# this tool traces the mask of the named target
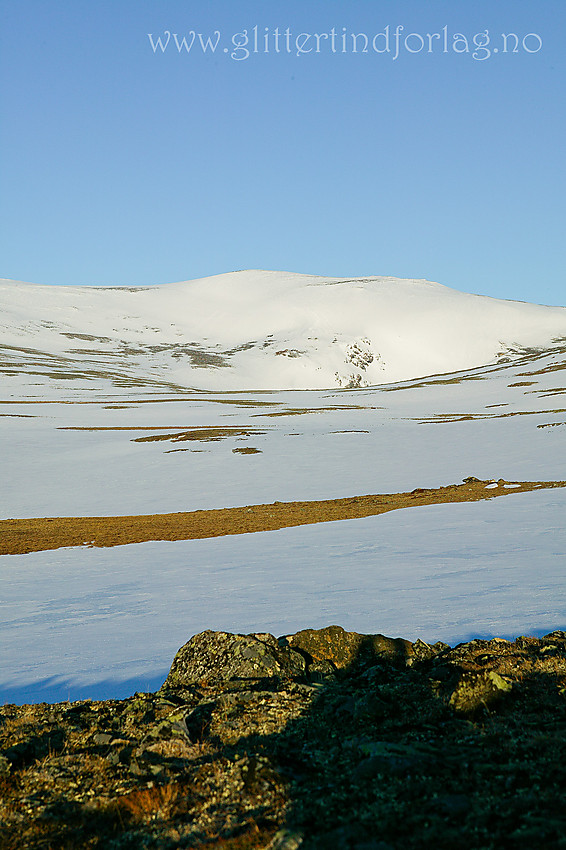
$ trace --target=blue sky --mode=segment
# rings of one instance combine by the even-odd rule
[[[1,276],[44,284],[139,285],[163,283],[247,268],[266,268],[336,276],[388,275],[431,279],[464,291],[565,306],[565,113],[566,5],[563,0],[380,0],[180,0],[68,0],[4,0],[1,29]],[[218,44],[203,51],[200,39]]]

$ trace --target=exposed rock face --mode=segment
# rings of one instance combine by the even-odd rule
[[[471,715],[484,708],[493,707],[493,704],[505,694],[511,692],[512,684],[494,671],[485,671],[464,673],[455,686],[450,697],[449,704],[457,713],[464,715]]]
[[[171,687],[195,684],[216,684],[251,679],[273,679],[303,682],[333,677],[340,671],[351,669],[357,665],[388,658],[392,663],[410,663],[414,654],[412,643],[402,639],[393,639],[380,635],[363,635],[353,632],[346,632],[341,626],[330,626],[319,630],[309,629],[277,639],[272,635],[264,633],[240,635],[209,631],[196,635],[180,649],[176,655],[164,686]]]
[[[287,637],[288,646],[302,650],[310,661],[310,668],[330,662],[337,670],[347,670],[360,663],[366,663],[386,658],[394,662],[404,662],[413,655],[411,642],[401,639],[391,639],[380,634],[372,635],[364,635],[353,632],[346,632],[341,626],[330,626],[319,630],[307,629]]]
[[[0,708],[0,847],[4,850],[27,848],[197,848],[287,850],[383,850],[460,847],[564,850],[566,830],[563,795],[566,784],[566,633],[557,631],[541,639],[476,640],[455,647],[359,634],[331,626],[276,638],[269,634],[239,635],[208,631],[194,637],[178,651],[164,685],[156,694],[138,694],[125,700]]]
[[[271,634],[238,635],[221,632],[206,631],[195,636],[179,650],[175,657],[166,682],[166,686],[186,685],[199,683],[212,684],[251,679],[286,679],[295,680],[304,679],[306,670],[305,660],[301,654],[282,645]]]

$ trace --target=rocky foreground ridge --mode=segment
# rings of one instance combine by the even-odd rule
[[[399,848],[546,848],[566,848],[566,632],[556,631],[542,638],[476,640],[454,647],[348,632],[334,626],[278,638],[268,634],[238,635],[208,631],[195,636],[178,651],[161,690],[127,699],[0,707],[0,847],[5,848],[224,848],[391,850]]]

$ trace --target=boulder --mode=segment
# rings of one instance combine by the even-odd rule
[[[298,652],[286,646],[281,646],[273,635],[263,633],[247,635],[225,633],[208,630],[194,636],[178,651],[174,659],[164,687],[188,686],[192,684],[211,685],[238,680],[276,679],[299,680],[304,679],[306,666],[304,657]]]
[[[413,655],[412,642],[403,639],[386,637],[380,634],[367,635],[345,631],[342,627],[333,625],[320,629],[305,629],[285,638],[287,645],[306,654],[312,660],[310,666],[331,662],[337,670],[345,671],[355,666],[358,662],[373,663],[380,659],[406,664],[410,664]]]

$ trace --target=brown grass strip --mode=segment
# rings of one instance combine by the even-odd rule
[[[540,489],[566,487],[566,481],[534,482],[508,482],[501,479],[497,482],[468,478],[462,484],[430,489],[418,489],[404,493],[369,495],[318,501],[286,502],[240,507],[165,514],[107,517],[89,517],[10,519],[0,521],[0,554],[21,554],[52,549],[85,545],[103,547],[162,540],[170,541],[194,539],[272,530],[288,527],[371,516],[402,508],[448,503],[471,502]]]

